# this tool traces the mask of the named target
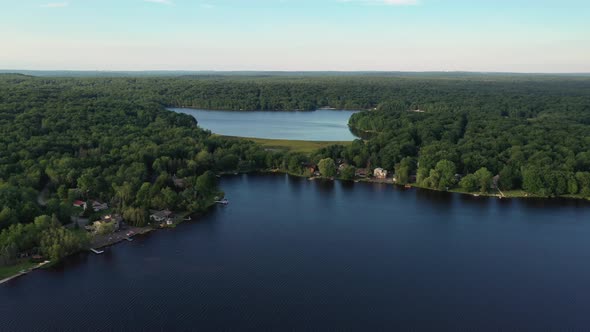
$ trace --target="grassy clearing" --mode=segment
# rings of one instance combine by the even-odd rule
[[[30,261],[27,261],[11,266],[0,266],[0,280],[13,276],[17,274],[22,270],[26,270],[38,265],[37,263],[29,262]]]
[[[312,141],[290,140],[271,139],[249,138],[245,137],[225,136],[226,137],[237,139],[242,139],[252,141],[262,146],[266,149],[272,149],[288,151],[295,152],[307,153],[311,153],[319,149],[332,145],[342,145],[347,146],[353,143],[350,141]]]

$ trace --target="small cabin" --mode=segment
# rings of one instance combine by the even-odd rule
[[[365,168],[357,168],[355,172],[355,176],[363,178],[366,177],[369,173],[367,169]]]
[[[319,169],[317,165],[312,163],[305,163],[305,162],[301,164],[303,168],[307,170],[312,175],[318,175],[319,177]]]

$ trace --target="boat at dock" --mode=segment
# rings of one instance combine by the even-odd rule
[[[222,199],[222,200],[215,201],[215,203],[224,205],[228,205],[229,203],[230,202],[226,199]]]
[[[98,250],[93,248],[89,249],[94,253],[98,255],[101,254],[105,253],[104,252],[103,250]]]

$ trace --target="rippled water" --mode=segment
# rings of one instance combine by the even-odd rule
[[[272,139],[304,140],[319,141],[351,141],[356,138],[348,128],[348,121],[351,115],[358,111],[340,110],[318,110],[309,112],[295,111],[288,112],[278,111],[220,111],[183,108],[170,108],[171,111],[188,114],[196,118],[201,127],[210,130],[214,133],[222,135],[259,138]]]
[[[113,247],[103,255],[79,255],[50,270],[38,271],[0,286],[0,330],[97,330],[267,330],[350,329],[362,331],[406,329],[423,330],[550,330],[585,329],[590,325],[590,235],[589,204],[580,201],[501,200],[415,190],[402,190],[389,185],[311,181],[279,175],[240,175],[222,179],[222,186],[231,202],[227,207],[218,207],[198,221],[184,224],[173,230],[155,232],[142,238]]]

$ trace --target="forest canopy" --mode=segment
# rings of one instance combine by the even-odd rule
[[[13,255],[21,245],[14,243],[23,231],[39,235],[27,242],[36,247],[48,242],[46,232],[62,233],[57,223],[66,225],[77,212],[72,210],[72,201],[93,199],[107,202],[131,224],[141,226],[147,223],[150,209],[166,209],[191,212],[202,211],[219,195],[215,175],[224,172],[264,170],[273,169],[300,175],[311,175],[310,164],[320,164],[321,175],[352,179],[356,169],[384,168],[394,172],[399,183],[416,182],[423,186],[441,190],[459,187],[466,191],[486,192],[492,187],[504,190],[519,189],[541,196],[572,195],[590,197],[590,78],[574,76],[473,75],[359,76],[256,76],[116,77],[36,77],[14,74],[1,74],[0,80],[0,230],[5,229],[0,237],[0,255]],[[233,110],[312,110],[322,107],[367,110],[353,115],[349,127],[361,137],[348,146],[329,146],[310,155],[263,148],[252,142],[221,137],[200,128],[192,116],[167,111],[165,107],[190,107]],[[61,246],[45,252],[58,256],[80,246],[85,240],[75,241],[65,234]],[[340,172],[334,169],[345,162]]]

